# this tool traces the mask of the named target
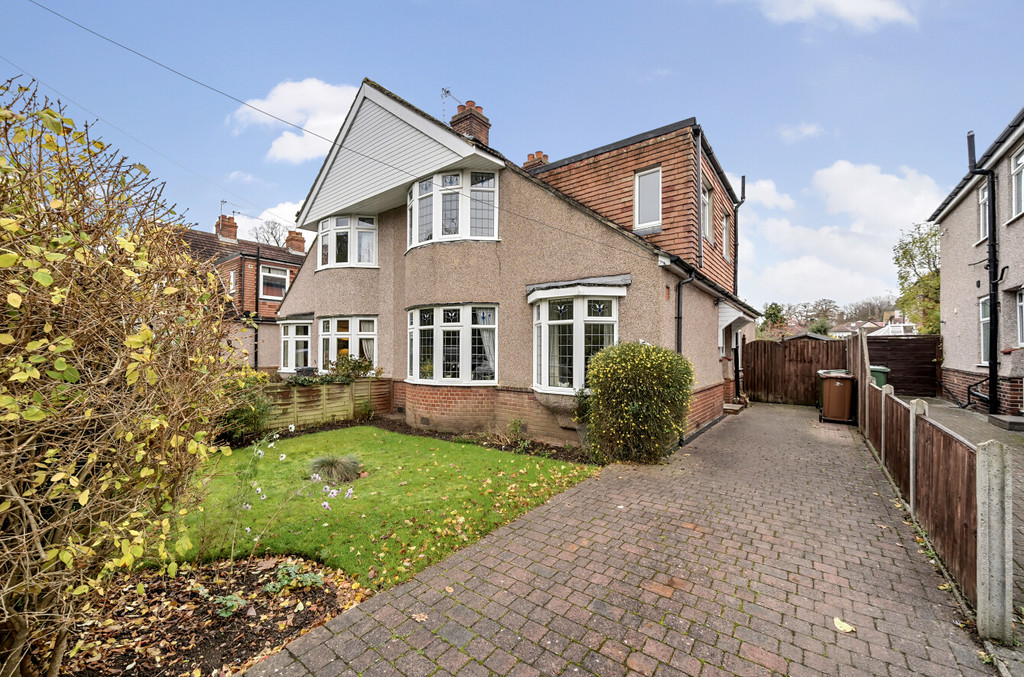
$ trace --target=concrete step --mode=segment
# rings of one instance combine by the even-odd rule
[[[740,404],[725,403],[724,406],[724,413],[730,415],[737,415],[744,409],[744,405]]]
[[[994,415],[989,415],[988,420],[990,423],[1004,429],[1014,431],[1024,431],[1024,416]]]

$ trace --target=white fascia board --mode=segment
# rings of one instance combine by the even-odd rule
[[[555,298],[583,296],[623,297],[627,296],[627,288],[623,286],[601,286],[576,285],[566,287],[550,288],[535,290],[528,295],[528,303],[531,304],[539,300]]]
[[[981,167],[983,169],[994,169],[1002,160],[1019,142],[1024,134],[1024,124],[1021,124],[1013,135],[1002,144],[992,156],[986,164]],[[986,178],[981,175],[975,175],[968,183],[952,202],[939,214],[935,220],[936,223],[940,223],[966,196],[973,193],[979,182]]]

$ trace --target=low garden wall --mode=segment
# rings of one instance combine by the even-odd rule
[[[350,384],[330,384],[307,386],[292,386],[286,383],[267,385],[265,392],[275,408],[267,424],[269,428],[282,428],[290,425],[303,426],[355,418],[356,412],[361,403],[369,403],[375,413],[389,413],[391,409],[392,387],[391,379],[367,378],[357,380]]]

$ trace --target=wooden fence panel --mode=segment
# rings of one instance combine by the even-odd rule
[[[336,420],[349,420],[354,418],[356,404],[368,401],[377,413],[390,413],[392,385],[390,379],[360,379],[350,384],[329,384],[309,386],[293,386],[286,384],[274,384],[267,387],[266,392],[276,410],[268,424],[270,428],[285,427],[289,425],[304,426]]]
[[[918,452],[917,459],[916,515],[937,551],[972,604],[977,605],[977,534],[976,451],[969,443],[924,417],[917,417]]]
[[[867,405],[869,409],[867,415],[869,420],[868,431],[868,439],[877,451],[881,446],[881,436],[882,432],[881,419],[882,394],[881,389],[876,386],[870,385],[867,390],[868,396]]]
[[[942,358],[941,337],[937,335],[867,337],[871,355],[871,364],[888,367],[891,371],[888,375],[888,382],[899,395],[932,397],[938,394],[939,371],[941,367]]]
[[[760,340],[747,343],[743,354],[745,387],[749,397],[755,401],[803,405],[813,405],[817,403],[819,384],[817,371],[823,369],[847,369],[847,349],[845,341],[798,338],[780,342]]]
[[[894,397],[886,397],[885,456],[885,464],[891,476],[904,496],[910,496],[910,436],[909,432],[910,418],[910,410],[908,405]]]

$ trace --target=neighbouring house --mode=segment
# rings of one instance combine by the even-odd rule
[[[450,431],[501,429],[518,419],[532,438],[558,444],[579,442],[572,416],[575,392],[584,386],[589,357],[618,341],[644,341],[679,351],[694,363],[697,384],[689,424],[692,431],[716,422],[739,389],[739,352],[759,313],[736,296],[737,197],[700,126],[691,118],[555,162],[537,151],[520,167],[489,146],[490,121],[472,100],[460,106],[448,126],[373,82],[365,79],[298,216],[298,226],[319,235],[280,308],[280,365],[282,375],[304,366],[324,368],[341,355],[369,356],[394,382],[393,403],[411,425]]]
[[[889,322],[880,329],[870,332],[867,336],[907,336],[918,334],[917,326],[912,323]]]
[[[884,324],[870,320],[859,320],[841,324],[832,328],[829,333],[832,336],[839,338],[846,338],[858,334],[863,330],[870,333],[878,330],[882,328]]]
[[[1018,415],[1022,407],[1022,379],[1024,375],[1024,211],[1024,112],[1023,108],[977,161],[977,171],[966,174],[929,218],[940,227],[941,282],[940,295],[941,329],[943,348],[942,384],[961,402],[966,402],[969,389],[982,394],[984,404],[990,391],[990,371],[996,372],[998,404],[990,414]],[[995,193],[990,196],[988,177],[983,173],[994,172]],[[989,347],[994,319],[996,327],[996,350]],[[995,281],[995,303],[993,308],[990,284]],[[995,218],[990,220],[989,204],[994,206]],[[998,246],[990,253],[990,236]],[[971,401],[980,399],[972,393]]]
[[[214,233],[185,228],[180,235],[194,257],[213,262],[220,273],[225,289],[232,297],[238,316],[238,325],[235,335],[243,359],[250,366],[273,372],[279,368],[280,348],[278,310],[285,295],[305,259],[305,241],[300,231],[289,231],[284,247],[237,238],[237,224],[233,216],[220,215],[214,227]]]

